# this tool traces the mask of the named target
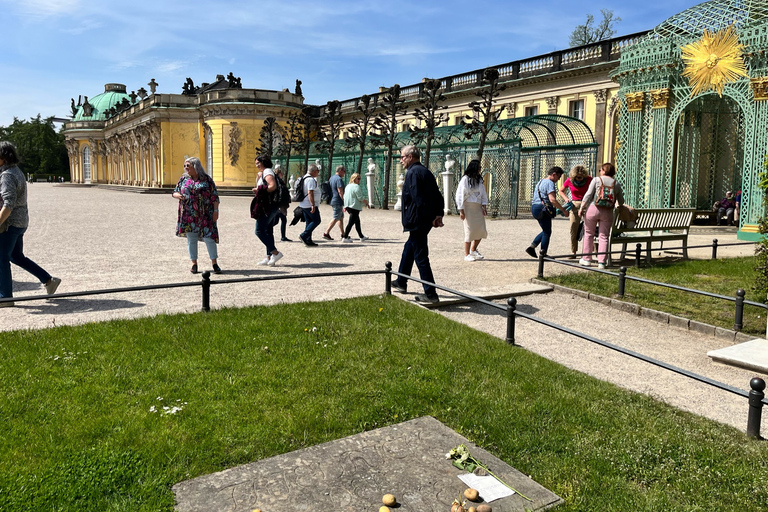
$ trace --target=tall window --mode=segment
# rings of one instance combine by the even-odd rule
[[[529,106],[524,108],[524,114],[527,118],[527,116],[533,116],[538,115],[538,106]]]
[[[85,183],[91,183],[91,151],[90,146],[85,146],[82,153],[83,165],[83,179]]]
[[[213,148],[212,131],[209,129],[205,129],[205,141],[206,163],[206,171],[211,175],[213,175],[213,169],[212,171],[213,161]]]
[[[582,120],[584,120],[584,99],[580,100],[574,100],[569,103],[569,116]]]

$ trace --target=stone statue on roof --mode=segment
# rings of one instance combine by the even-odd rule
[[[298,79],[297,79],[296,82],[295,91],[295,95],[304,97],[303,96],[301,87],[302,81]]]

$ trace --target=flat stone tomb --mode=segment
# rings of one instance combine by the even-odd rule
[[[357,512],[379,512],[384,494],[391,493],[397,497],[398,505],[392,508],[392,512],[449,512],[453,500],[467,487],[457,476],[463,473],[444,457],[454,447],[465,443],[473,457],[485,464],[499,477],[533,501],[529,502],[517,494],[490,502],[494,512],[505,512],[548,509],[562,503],[562,499],[523,474],[447,427],[432,417],[424,416],[416,419],[270,458],[179,483],[172,488],[177,500],[176,509],[181,512],[251,512],[258,507],[264,512],[295,512],[325,510]]]

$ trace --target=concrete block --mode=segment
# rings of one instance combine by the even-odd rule
[[[589,299],[602,304],[606,305],[611,306],[614,299],[609,298],[594,294],[589,294]]]
[[[719,327],[715,327],[715,337],[731,343],[735,342],[736,331]]]
[[[742,332],[737,332],[735,338],[735,343],[741,343],[750,341],[756,338],[755,337],[755,336],[750,334],[746,334]]]
[[[611,299],[611,306],[615,309],[629,313],[634,315],[639,316],[640,312],[640,306],[634,303],[630,303],[615,299]]]
[[[670,316],[668,313],[646,308],[641,308],[640,315],[645,318],[664,324],[670,324]]]
[[[702,333],[703,334],[711,336],[715,336],[715,327],[711,325],[696,321],[692,320],[689,320],[689,330]]]
[[[680,317],[673,315],[669,315],[669,325],[672,326],[681,328],[685,329],[689,329],[689,324],[690,320],[686,318]]]

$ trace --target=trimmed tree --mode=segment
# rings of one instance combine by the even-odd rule
[[[422,126],[418,127],[409,127],[411,139],[417,144],[425,144],[425,149],[423,159],[423,166],[429,168],[431,146],[434,139],[435,130],[442,122],[442,115],[438,112],[448,107],[438,104],[446,100],[441,91],[442,84],[441,80],[428,79],[424,82],[422,91],[416,107],[413,113],[414,117],[419,120]]]
[[[270,157],[274,154],[278,147],[282,138],[278,130],[279,125],[274,117],[267,117],[265,120],[260,132],[259,141],[259,146],[257,149],[261,154],[265,154]]]
[[[302,122],[301,118],[302,114],[301,112],[295,112],[288,115],[288,119],[286,133],[277,149],[277,154],[286,157],[286,178],[290,179],[290,160],[292,152],[300,143],[301,139],[301,132]],[[304,172],[300,173],[300,176],[307,172],[304,168]]]
[[[384,176],[382,206],[384,210],[388,209],[388,199],[389,187],[393,157],[393,149],[397,133],[397,116],[405,114],[407,109],[403,108],[404,101],[401,97],[400,85],[396,84],[390,87],[380,99],[380,108],[381,110],[374,120],[374,128],[379,132],[374,137],[375,145],[381,146],[387,149]]]
[[[366,143],[372,130],[377,109],[375,104],[371,105],[371,96],[364,95],[359,98],[358,104],[356,107],[357,112],[356,116],[352,118],[352,125],[349,131],[350,135],[347,141],[349,148],[356,148],[359,150],[356,172],[362,174],[361,169],[366,147]]]
[[[317,144],[318,151],[328,152],[328,163],[327,168],[330,175],[333,171],[333,159],[336,143],[341,132],[342,123],[341,104],[338,100],[331,100],[326,105],[321,120],[321,128],[319,133],[323,137],[322,141]]]
[[[499,124],[499,112],[494,108],[501,91],[505,90],[506,86],[499,84],[499,71],[494,68],[488,68],[483,71],[482,80],[483,86],[478,89],[475,94],[479,97],[481,101],[472,101],[468,105],[472,110],[472,115],[466,115],[461,124],[465,127],[465,138],[471,139],[478,135],[480,136],[477,154],[477,159],[482,161],[482,157],[488,134]]]

